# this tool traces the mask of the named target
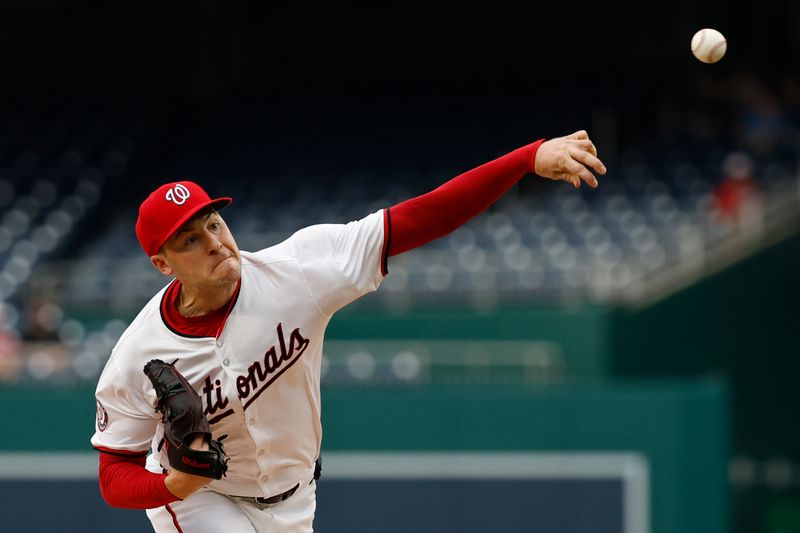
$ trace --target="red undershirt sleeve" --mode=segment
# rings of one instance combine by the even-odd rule
[[[164,480],[168,474],[155,474],[145,469],[146,457],[139,455],[125,455],[100,451],[99,457],[99,481],[101,494],[107,503],[112,507],[136,509],[145,509],[156,508],[179,500],[166,487]]]
[[[389,208],[385,216],[389,222],[388,256],[396,255],[420,246],[448,234],[485,210],[502,196],[526,174],[533,171],[536,153],[544,138],[455,177],[429,193],[407,200]]]

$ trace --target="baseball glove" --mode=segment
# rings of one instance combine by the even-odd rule
[[[216,479],[220,479],[227,472],[227,459],[221,442],[227,435],[217,440],[213,439],[200,397],[192,387],[175,367],[155,358],[145,365],[144,372],[153,384],[157,396],[156,411],[161,413],[161,419],[164,424],[164,436],[158,450],[165,446],[171,467],[182,472]],[[210,448],[206,451],[191,449],[190,445],[197,436],[201,436]]]

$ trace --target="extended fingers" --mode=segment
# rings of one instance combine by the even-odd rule
[[[536,173],[544,177],[571,182],[575,188],[580,187],[582,180],[594,188],[598,186],[598,182],[592,171],[602,175],[606,174],[606,167],[597,156],[597,150],[585,130],[579,130],[569,135],[548,141],[543,144],[536,161]]]
[[[576,158],[570,153],[563,165],[564,171],[569,176],[569,180],[576,188],[580,186],[580,181],[583,181],[595,189],[598,185],[598,181],[582,159],[586,157],[595,157],[585,152],[580,152]],[[584,154],[582,157],[580,154]]]
[[[583,140],[576,140],[571,143],[572,145],[578,147],[583,150],[590,152],[595,156],[598,156],[597,151],[595,146],[591,140],[587,139]]]
[[[579,149],[573,146],[568,152],[571,157],[576,160],[591,168],[602,175],[606,173],[606,168],[600,159],[596,157],[596,153],[592,153],[588,151]]]
[[[568,158],[564,166],[565,172],[569,181],[577,188],[580,186],[580,180],[584,181],[593,187],[597,187],[597,181],[594,176],[583,164],[572,158]]]

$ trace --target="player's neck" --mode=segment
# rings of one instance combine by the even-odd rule
[[[178,310],[180,314],[186,317],[190,317],[201,316],[217,310],[227,305],[230,301],[236,291],[237,282],[233,282],[220,287],[208,288],[193,287],[182,284],[180,289],[178,301]]]

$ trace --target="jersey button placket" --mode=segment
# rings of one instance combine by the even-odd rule
[[[257,449],[255,459],[261,473],[260,481],[262,484],[266,483],[270,476],[269,467],[269,444],[263,440],[263,434],[260,434],[257,430],[255,417],[251,415],[246,420],[249,431],[256,444]]]
[[[230,359],[224,356],[222,349],[226,343],[222,340],[218,338],[215,343],[217,353],[221,360],[222,365],[226,368],[230,366]]]

